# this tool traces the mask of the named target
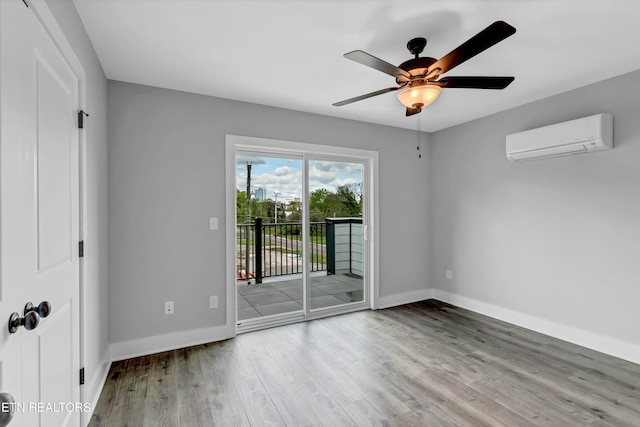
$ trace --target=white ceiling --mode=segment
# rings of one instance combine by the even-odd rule
[[[439,99],[420,114],[421,130],[432,132],[631,71],[640,69],[640,0],[387,0],[73,0],[96,50],[108,79],[118,80],[411,129],[416,129],[416,116],[408,118],[393,92],[341,107],[333,107],[331,103],[395,85],[393,77],[344,58],[343,53],[361,49],[396,66],[411,57],[405,45],[413,37],[425,37],[429,41],[422,55],[440,58],[496,20],[503,20],[517,28],[516,34],[452,70],[445,75],[515,76],[515,81],[505,90],[444,89]]]

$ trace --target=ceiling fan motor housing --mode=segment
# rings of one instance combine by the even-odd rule
[[[437,61],[435,58],[427,57],[421,57],[417,58],[414,58],[404,62],[397,67],[406,71],[414,77],[426,75],[428,69],[431,65]],[[396,77],[396,82],[399,84],[407,82],[407,78],[403,76]]]

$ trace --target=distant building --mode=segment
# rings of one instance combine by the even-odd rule
[[[266,199],[266,190],[263,188],[257,188],[254,190],[255,198],[256,200],[260,202],[265,201]]]

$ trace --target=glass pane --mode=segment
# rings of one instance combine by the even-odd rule
[[[362,214],[363,200],[362,184],[363,180],[363,164],[332,161],[316,161],[309,161],[309,201],[308,205],[310,221],[310,276],[311,310],[363,301],[364,255]]]
[[[303,310],[302,249],[301,233],[302,229],[301,195],[302,191],[302,160],[298,158],[274,157],[240,152],[236,158],[236,249],[238,313],[238,321],[299,311]]]

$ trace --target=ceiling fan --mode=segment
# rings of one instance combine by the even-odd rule
[[[512,35],[516,32],[515,28],[503,21],[496,21],[443,57],[438,60],[430,57],[418,57],[428,42],[425,38],[414,38],[407,43],[407,49],[416,57],[396,66],[391,64],[360,50],[346,53],[344,57],[395,77],[398,86],[383,89],[335,103],[332,106],[341,106],[393,91],[402,90],[398,94],[398,99],[406,108],[406,116],[410,116],[421,112],[423,108],[436,100],[442,88],[489,89],[504,89],[513,81],[515,77],[457,76],[438,78],[443,74],[492,46]]]

